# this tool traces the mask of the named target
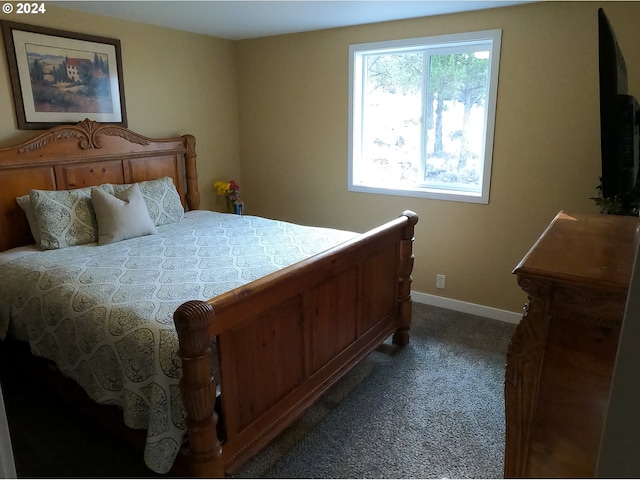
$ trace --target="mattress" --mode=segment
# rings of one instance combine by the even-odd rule
[[[148,430],[144,458],[148,467],[159,474],[168,472],[182,443],[185,430],[184,415],[178,384],[181,375],[177,336],[171,316],[179,305],[188,300],[207,300],[355,237],[356,233],[324,228],[304,226],[252,216],[240,216],[204,211],[187,212],[182,221],[158,227],[158,234],[135,238],[107,245],[87,244],[55,250],[41,251],[34,247],[24,247],[0,254],[0,339],[10,333],[18,339],[28,341],[34,354],[52,360],[63,373],[77,382],[96,402],[120,406],[127,427]]]

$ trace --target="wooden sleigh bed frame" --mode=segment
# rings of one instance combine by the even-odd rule
[[[413,266],[412,243],[417,216],[408,210],[399,217],[352,240],[207,301],[187,301],[174,314],[182,366],[181,395],[187,415],[188,440],[176,460],[172,472],[181,476],[222,477],[235,471],[296,419],[309,406],[352,367],[392,334],[395,345],[408,344],[411,313],[411,273]],[[15,199],[33,189],[64,190],[108,183],[130,183],[171,176],[187,210],[199,209],[195,140],[190,134],[170,139],[152,139],[115,125],[100,124],[87,119],[74,125],[57,126],[20,145],[0,150],[0,251],[34,243],[26,218]],[[217,339],[221,384],[217,385],[211,373],[210,340]],[[221,415],[214,410],[217,386],[221,394]],[[223,424],[224,438],[218,436],[218,421]]]

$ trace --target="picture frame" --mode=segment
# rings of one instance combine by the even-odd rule
[[[75,123],[88,118],[97,122],[114,124],[127,127],[127,123],[121,55],[120,40],[24,24],[3,20],[0,21],[5,48],[18,128],[22,130],[39,130],[62,124]]]

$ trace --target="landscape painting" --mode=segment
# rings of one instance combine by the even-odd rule
[[[107,55],[95,52],[57,49],[35,44],[26,44],[25,48],[35,112],[113,113],[113,105],[109,77],[109,64]]]
[[[112,123],[126,126],[120,55],[120,44],[118,40],[7,22],[1,22],[10,71],[19,129],[44,129],[56,124],[77,122],[87,118],[104,123]]]

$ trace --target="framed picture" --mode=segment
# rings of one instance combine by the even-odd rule
[[[18,129],[47,129],[57,124],[74,123],[88,118],[99,122],[127,126],[120,44],[119,40],[28,25],[7,21],[1,21],[2,30],[14,100]]]

